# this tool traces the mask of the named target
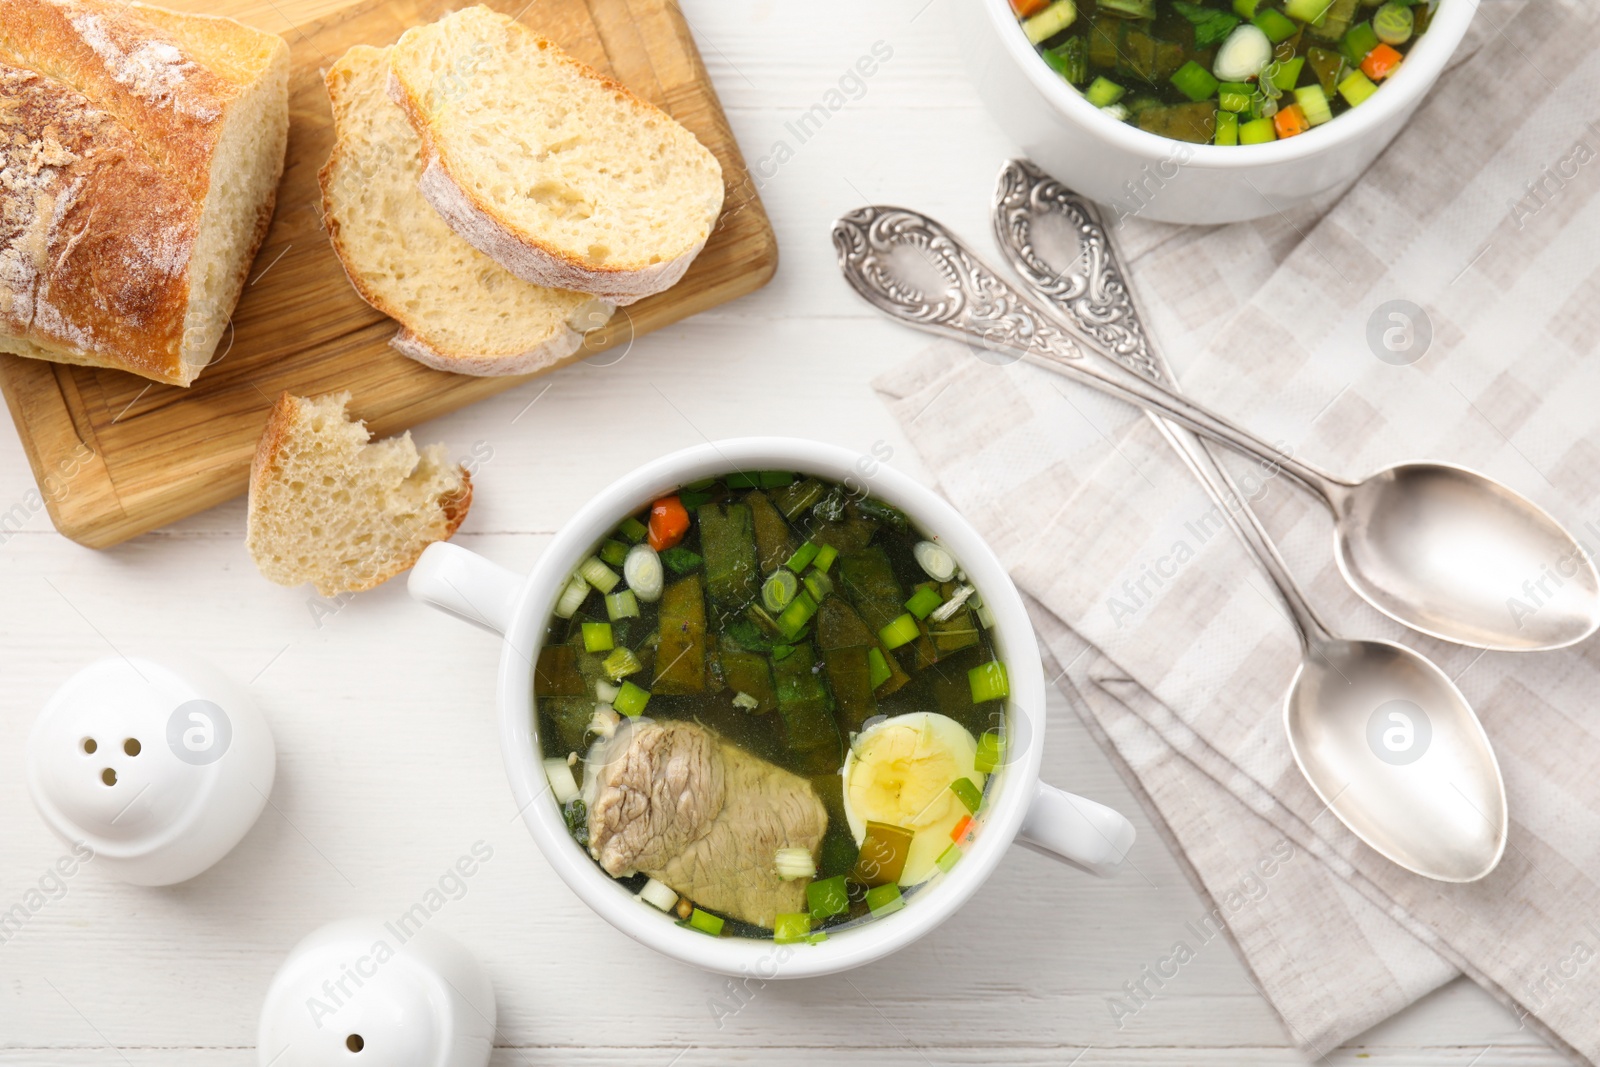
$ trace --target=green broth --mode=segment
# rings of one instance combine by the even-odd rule
[[[650,720],[682,720],[706,727],[746,752],[807,780],[828,813],[814,880],[848,876],[848,909],[811,922],[811,933],[871,919],[867,886],[853,881],[860,851],[845,816],[841,766],[854,734],[883,717],[934,711],[955,720],[984,746],[1004,735],[1006,686],[990,634],[988,609],[960,572],[939,583],[918,562],[916,546],[927,539],[897,509],[843,486],[783,471],[694,482],[671,498],[685,506],[690,526],[679,542],[659,553],[665,585],[659,600],[630,596],[622,557],[652,520],[649,511],[634,515],[597,546],[585,569],[599,561],[619,578],[609,596],[592,585],[568,618],[551,616],[534,678],[541,753],[548,760],[566,760],[581,783],[601,693],[615,681],[606,675],[607,656],[626,668],[630,654],[641,666],[621,680],[649,694],[642,713]],[[573,837],[586,848],[590,840],[581,799],[563,805]],[[722,936],[773,937],[772,930],[723,916]],[[916,637],[894,648],[879,635],[893,624]],[[639,874],[617,879],[637,893],[647,880]],[[618,616],[617,605],[632,600],[637,616]],[[974,694],[991,697],[998,676],[1001,696],[975,704]],[[643,693],[614,699],[617,710]],[[904,890],[909,898],[925,883]]]
[[[1022,27],[1046,63],[1107,114],[1152,133],[1182,141],[1228,145],[1263,143],[1300,135],[1365,102],[1398,69],[1404,56],[1429,25],[1436,0],[1050,0],[1011,0]]]

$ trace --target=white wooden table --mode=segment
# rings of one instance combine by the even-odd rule
[[[469,945],[492,971],[502,1020],[495,1064],[1103,1064],[1302,1064],[1235,956],[1218,940],[1121,1030],[1106,998],[1166,951],[1204,906],[1062,698],[1052,698],[1045,770],[1052,781],[1123,807],[1141,828],[1131,871],[1101,883],[1019,850],[949,925],[894,958],[843,976],[767,986],[719,1027],[709,1006],[727,980],[689,970],[635,945],[590,912],[554,876],[517,820],[501,769],[493,719],[495,641],[409,601],[400,580],[338,608],[262,580],[244,551],[241,500],[104,553],[84,549],[55,534],[41,513],[0,545],[0,668],[5,679],[0,741],[0,913],[22,898],[64,850],[30,807],[22,775],[23,744],[37,710],[71,670],[114,651],[199,653],[250,686],[275,730],[281,762],[271,807],[233,855],[191,883],[157,891],[112,883],[90,864],[0,948],[0,1065],[253,1065],[258,1008],[274,969],[300,936],[336,917],[403,913],[479,840],[494,856],[430,921]],[[946,7],[969,0],[683,0],[781,239],[783,267],[764,292],[640,341],[620,363],[577,366],[416,431],[462,455],[493,450],[476,475],[476,503],[458,542],[521,572],[593,490],[642,461],[707,438],[781,430],[864,450],[886,441],[902,471],[924,473],[867,383],[923,347],[923,339],[877,319],[838,280],[827,230],[832,218],[866,199],[912,204],[979,238],[994,174],[1014,148],[988,121],[964,75]],[[1325,1059],[1336,1064],[1563,1064],[1475,986],[1459,981]],[[824,97],[877,41],[893,52],[864,90],[802,144],[787,124]],[[15,436],[0,430],[0,514],[34,486]],[[280,32],[286,17],[253,20]]]

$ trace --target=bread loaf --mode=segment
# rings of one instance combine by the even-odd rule
[[[357,45],[340,58],[325,74],[338,139],[321,174],[325,222],[334,248],[355,288],[369,304],[398,321],[402,328],[390,344],[399,351],[435,369],[484,376],[526,374],[552,366],[581,347],[582,331],[603,326],[612,315],[613,305],[590,294],[544,288],[519,279],[466,242],[434,211],[417,188],[422,169],[419,138],[387,92],[389,50]]]
[[[559,50],[557,46],[506,16],[479,6],[460,10],[432,24],[407,30],[392,50],[390,91],[422,138],[424,167],[420,185],[423,195],[459,234],[519,277],[536,284],[589,292],[624,305],[675,285],[704,246],[720,213],[724,195],[721,167],[714,155],[673,118]]]
[[[163,383],[188,386],[212,358],[271,219],[287,141],[288,47],[282,39],[222,18],[184,14],[116,0],[4,0],[0,5],[0,351],[52,361],[123,369]]]

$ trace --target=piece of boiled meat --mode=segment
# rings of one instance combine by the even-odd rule
[[[638,720],[623,723],[612,738],[595,743],[589,755],[584,783],[591,855],[614,877],[642,871],[698,904],[748,923],[771,928],[776,914],[806,911],[805,880],[783,881],[774,872],[775,854],[779,848],[806,848],[816,859],[828,822],[825,808],[807,780],[737,748],[707,728],[689,722]]]

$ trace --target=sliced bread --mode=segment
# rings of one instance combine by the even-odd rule
[[[422,139],[424,167],[419,188],[456,232],[521,278],[542,285],[587,291],[623,305],[669,288],[680,279],[712,233],[725,196],[718,159],[679,123],[512,19],[477,5],[405,32],[392,51],[390,92]]]
[[[402,328],[390,343],[398,351],[436,369],[481,376],[522,375],[550,367],[579,349],[583,331],[605,325],[615,308],[592,294],[546,288],[521,280],[466,242],[431,208],[417,187],[422,171],[420,140],[400,109],[387,95],[389,50],[358,45],[327,70],[325,78],[333,109],[337,143],[320,174],[325,218],[332,245],[357,292],[376,309],[398,321]]]
[[[444,445],[430,445],[419,452],[408,434],[372,443],[364,424],[347,418],[348,392],[307,400],[284,392],[275,405],[257,447],[250,480],[246,545],[262,574],[276,583],[293,586],[310,581],[322,596],[368,590],[411,567],[429,544],[450,538],[465,519],[473,496],[467,470],[448,461]]]

